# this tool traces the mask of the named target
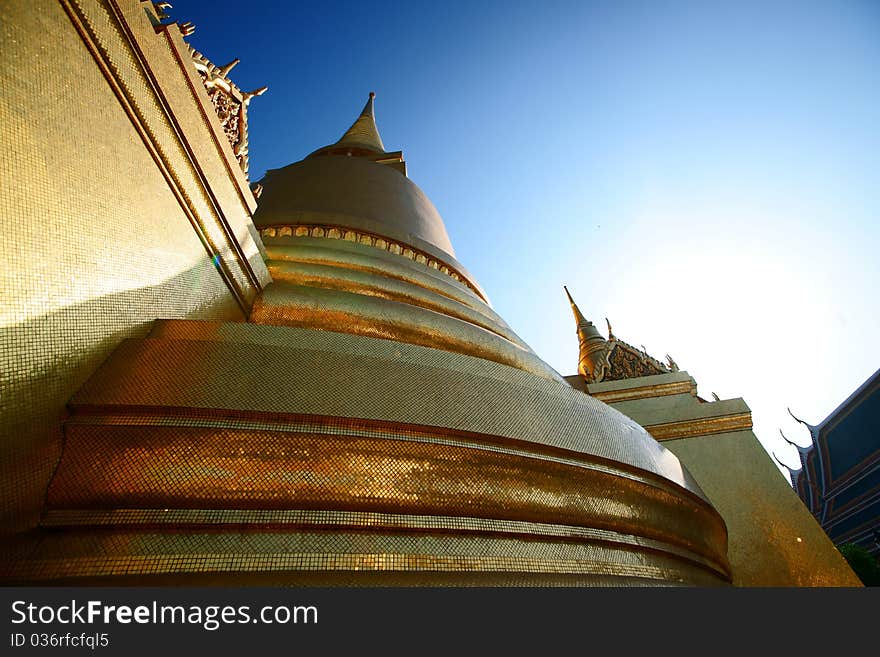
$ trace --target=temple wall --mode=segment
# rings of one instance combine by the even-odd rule
[[[259,253],[250,219],[255,203],[242,173],[230,166],[231,147],[215,140],[217,129],[206,117],[204,88],[195,87],[173,53],[183,45],[179,32],[164,34],[150,23],[148,2],[13,0],[4,3],[0,24],[5,56],[0,61],[0,129],[6,149],[0,165],[0,215],[4,247],[0,281],[3,297],[0,318],[0,533],[19,532],[35,525],[61,448],[60,424],[69,398],[124,338],[146,336],[155,318],[190,318],[241,321],[268,276]],[[180,119],[176,127],[167,119],[170,111]]]
[[[694,477],[727,524],[729,541],[728,553],[733,573],[733,584],[740,586],[862,586],[845,560],[790,486],[786,484],[753,433],[749,430],[691,438],[663,441],[663,445],[679,457]]]
[[[735,586],[858,586],[862,585],[839,552],[791,487],[785,481],[752,431],[750,408],[741,398],[707,402],[697,399],[695,382],[685,371],[666,374],[592,384],[586,387],[592,395],[608,403],[643,426],[681,461],[701,487],[709,500],[725,521],[728,531],[728,554]],[[584,389],[584,385],[566,377],[576,387]],[[690,392],[682,392],[685,385],[690,387]]]

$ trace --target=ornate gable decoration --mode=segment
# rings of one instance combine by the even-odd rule
[[[265,86],[250,92],[243,92],[227,77],[232,68],[239,63],[238,58],[221,67],[216,66],[203,55],[189,45],[189,51],[196,69],[200,76],[220,121],[224,133],[229,141],[235,156],[244,174],[248,176],[248,138],[247,115],[248,104],[252,98],[261,95],[267,90]]]
[[[608,338],[604,338],[592,323],[584,317],[567,288],[563,286],[569,301],[576,323],[579,342],[579,357],[578,372],[587,384],[589,384],[662,374],[680,371],[674,360],[667,354],[667,364],[650,357],[644,347],[640,350],[619,339],[614,335],[610,322],[607,318]]]
[[[609,362],[610,366],[602,381],[612,381],[668,373],[675,370],[648,355],[644,350],[640,350],[612,336],[608,342],[610,350]]]

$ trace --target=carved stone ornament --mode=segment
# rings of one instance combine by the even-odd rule
[[[240,62],[236,59],[221,67],[216,66],[203,55],[190,46],[189,50],[196,69],[200,76],[220,122],[221,127],[243,172],[247,177],[249,168],[248,151],[247,109],[251,99],[264,93],[267,87],[248,92],[242,92],[228,77],[229,71]]]
[[[605,375],[604,380],[611,381],[668,373],[672,370],[653,358],[622,341],[616,339],[610,342],[613,346],[609,359],[610,365],[610,371]]]

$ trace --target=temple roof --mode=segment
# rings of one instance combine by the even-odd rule
[[[877,445],[875,438],[880,419],[880,370],[880,368],[823,420],[817,425],[810,424],[788,409],[789,414],[798,422],[806,427],[810,436],[810,444],[803,446],[789,439],[780,431],[784,440],[795,447],[799,453],[802,469],[792,471],[800,475],[805,475],[810,459],[815,459],[814,485],[818,485],[823,491],[829,487],[838,485],[841,480],[863,460],[872,454],[876,463]],[[800,476],[794,479],[796,485]]]
[[[876,554],[879,550],[877,541],[880,536],[880,451],[877,438],[880,427],[880,370],[878,370],[818,425],[809,424],[789,410],[793,418],[807,428],[810,436],[810,444],[803,446],[791,440],[780,430],[783,439],[797,449],[802,468],[794,469],[778,459],[790,472],[795,490],[835,543],[849,542],[858,544]]]

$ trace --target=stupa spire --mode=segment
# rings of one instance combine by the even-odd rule
[[[362,111],[356,120],[334,146],[348,146],[381,152],[385,152],[385,147],[379,134],[374,115],[374,104],[375,92],[370,92],[368,99]]]
[[[579,340],[579,356],[578,371],[587,383],[597,383],[603,380],[610,368],[609,358],[611,351],[606,340],[591,322],[585,318],[574,301],[566,286],[563,286],[571,306],[577,325],[577,333]]]

